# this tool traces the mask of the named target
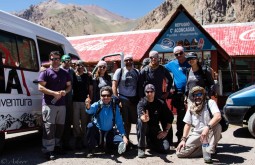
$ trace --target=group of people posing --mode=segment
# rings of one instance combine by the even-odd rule
[[[142,158],[146,157],[146,148],[154,150],[160,153],[168,153],[173,142],[173,137],[172,124],[174,117],[172,111],[167,107],[166,99],[172,98],[171,104],[177,109],[177,145],[176,152],[178,157],[196,157],[202,155],[202,141],[207,140],[210,145],[207,149],[209,153],[215,153],[216,148],[221,136],[221,128],[218,123],[222,117],[215,101],[209,98],[214,95],[215,87],[214,79],[211,68],[204,69],[200,64],[196,53],[191,52],[186,55],[182,46],[176,46],[173,51],[176,58],[165,65],[160,65],[159,60],[159,55],[157,51],[151,51],[148,58],[144,60],[143,67],[139,70],[134,67],[132,55],[125,55],[124,59],[125,67],[117,69],[112,78],[107,72],[107,63],[104,61],[98,61],[96,75],[85,72],[84,62],[79,59],[76,63],[75,69],[70,68],[71,58],[68,54],[62,56],[56,51],[50,53],[49,57],[50,61],[50,67],[40,72],[38,89],[43,93],[42,107],[43,127],[43,131],[42,150],[49,160],[55,159],[55,154],[61,153],[63,148],[70,148],[71,125],[73,125],[73,134],[75,138],[75,145],[77,148],[86,147],[88,151],[88,157],[93,157],[96,151],[96,147],[101,148],[107,153],[116,148],[121,155],[127,149],[135,147],[130,140],[131,124],[136,124],[138,146],[138,157]]]

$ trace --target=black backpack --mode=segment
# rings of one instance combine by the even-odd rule
[[[224,132],[228,129],[229,123],[227,119],[225,117],[222,111],[220,109],[221,115],[221,119],[219,123],[220,124],[222,128],[222,132]],[[207,108],[209,112],[210,116],[210,118],[213,118],[213,116],[210,108],[208,103],[209,101],[210,100],[206,100]]]

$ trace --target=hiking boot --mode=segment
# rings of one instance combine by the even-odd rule
[[[138,158],[145,158],[146,157],[145,153],[145,149],[139,148],[138,149]]]
[[[212,164],[213,163],[212,159],[205,159],[204,162],[208,164]]]
[[[55,160],[55,154],[54,156],[53,152],[49,152],[45,153],[45,155],[46,159],[51,160]]]

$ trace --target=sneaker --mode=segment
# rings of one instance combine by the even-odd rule
[[[45,157],[49,160],[55,160],[55,156],[54,156],[53,152],[47,152],[46,154],[45,152]]]
[[[138,148],[138,158],[145,158],[146,157],[145,153],[145,149]]]
[[[95,155],[95,149],[89,149],[87,156],[87,158],[93,158]]]
[[[118,146],[118,153],[121,154],[125,152],[126,150],[126,143],[122,142],[120,142]]]

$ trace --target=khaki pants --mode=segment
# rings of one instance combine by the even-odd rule
[[[63,106],[45,105],[42,107],[43,127],[42,147],[42,152],[44,153],[48,152],[53,151],[56,146],[61,146],[60,141],[64,130],[65,118],[66,112],[66,108],[67,107]]]
[[[73,129],[74,137],[76,138],[80,137],[79,138],[85,139],[86,135],[86,128],[89,121],[89,116],[85,111],[85,106],[84,102],[73,102]]]
[[[197,157],[201,157],[202,155],[202,145],[200,140],[200,136],[201,134],[193,132],[189,135],[189,136],[186,142],[186,146],[179,151],[181,152],[177,152],[177,157],[182,158]],[[219,141],[221,138],[221,128],[220,124],[216,124],[209,133],[209,143],[208,152],[211,153],[215,153],[215,150]]]

